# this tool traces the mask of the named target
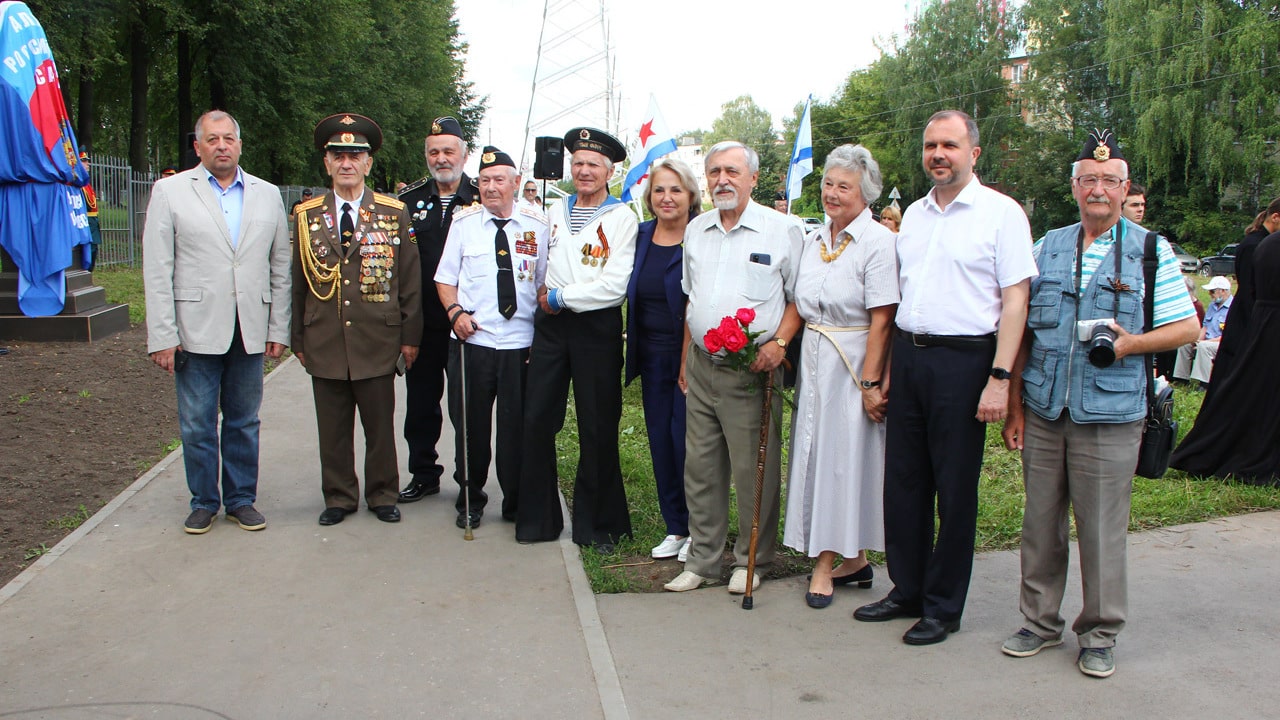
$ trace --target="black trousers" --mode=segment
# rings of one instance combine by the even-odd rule
[[[619,307],[581,313],[566,311],[553,315],[538,311],[535,317],[535,337],[531,348],[526,403],[524,453],[519,490],[516,536],[519,541],[544,541],[557,539],[564,526],[558,498],[556,436],[564,424],[569,383],[573,384],[578,431],[579,457],[572,500],[573,539],[576,544],[614,543],[632,531],[619,463],[618,428],[621,412],[622,337],[623,325]]]
[[[484,510],[489,496],[484,490],[493,453],[490,443],[492,437],[495,399],[497,406],[496,473],[503,494],[502,513],[504,518],[514,519],[517,506],[518,486],[522,449],[525,386],[528,366],[529,349],[498,350],[473,344],[464,344],[454,340],[449,350],[448,384],[448,403],[455,440],[455,465],[454,478],[460,489],[455,505],[459,512],[466,510],[464,488],[470,492],[470,510]],[[461,472],[463,453],[462,411],[464,398],[460,371],[463,351],[465,356],[467,476],[465,482]]]
[[[408,445],[408,468],[414,478],[429,483],[438,483],[444,469],[438,461],[437,445],[440,437],[443,419],[441,403],[445,387],[445,371],[448,360],[451,340],[449,330],[425,329],[417,360],[405,374],[406,388],[406,411],[403,433]]]
[[[923,615],[943,620],[958,620],[963,612],[972,570],[978,500],[977,493],[985,441],[985,424],[975,418],[979,401],[989,377],[994,348],[959,349],[948,347],[918,347],[895,335],[891,367],[892,386],[887,413],[884,515],[887,565],[894,587],[888,597],[896,602],[922,611]],[[935,502],[939,521],[935,540]]]

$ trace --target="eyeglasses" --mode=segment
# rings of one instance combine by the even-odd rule
[[[1100,184],[1105,190],[1115,190],[1121,186],[1125,180],[1114,176],[1105,176],[1088,175],[1075,177],[1074,180],[1080,187],[1087,189],[1092,189]]]
[[[536,188],[525,188],[524,191],[526,193],[536,193]]]

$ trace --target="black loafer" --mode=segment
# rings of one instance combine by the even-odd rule
[[[347,514],[351,512],[342,508],[336,507],[326,508],[320,515],[318,521],[321,526],[331,526],[342,522]]]
[[[415,477],[407,487],[398,494],[398,501],[404,503],[412,503],[431,495],[437,495],[440,491],[440,483],[438,478],[433,480],[422,479]]]
[[[473,509],[470,513],[470,527],[473,529],[480,527],[483,511]],[[459,528],[465,528],[467,520],[468,513],[464,511],[458,512],[455,525]]]
[[[929,617],[923,617],[903,635],[903,642],[910,645],[927,645],[939,643],[945,640],[949,634],[957,631],[960,626],[960,620],[945,621]]]
[[[832,581],[834,586],[841,586],[856,583],[859,588],[864,589],[871,589],[873,582],[873,572],[871,564],[868,564],[856,572],[847,575],[839,576],[833,576]]]
[[[881,622],[906,617],[919,617],[921,613],[917,609],[902,605],[886,597],[880,601],[859,607],[854,613],[854,619],[865,622]]]
[[[828,607],[833,601],[833,594],[823,594],[811,592],[806,592],[805,597],[806,602],[810,608],[820,609]]]
[[[384,506],[370,507],[369,510],[375,513],[377,519],[383,522],[394,523],[401,521],[401,514],[397,506],[393,505],[382,505]]]

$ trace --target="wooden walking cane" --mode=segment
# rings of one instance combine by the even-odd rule
[[[773,371],[768,371],[765,375],[765,388],[761,416],[761,424],[756,473],[753,491],[754,503],[750,538],[745,591],[741,607],[747,610],[753,609],[753,589],[763,486],[771,411],[773,388]]]

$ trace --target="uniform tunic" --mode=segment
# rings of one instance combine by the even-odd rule
[[[828,550],[850,557],[865,549],[883,550],[883,500],[885,424],[872,421],[863,409],[861,391],[837,350],[837,344],[860,379],[866,352],[868,329],[835,331],[839,328],[869,327],[871,308],[897,304],[899,297],[894,233],[874,221],[868,208],[847,227],[833,245],[838,247],[847,231],[854,239],[834,261],[824,262],[819,254],[822,242],[832,248],[829,224],[811,234],[801,260],[795,294],[798,312],[807,324],[828,328],[828,336],[812,328],[803,333],[802,360],[796,395],[798,406],[793,418],[788,495],[784,544],[813,556]]]

